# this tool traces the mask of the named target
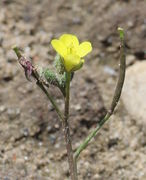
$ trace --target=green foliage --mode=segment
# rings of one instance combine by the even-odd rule
[[[64,96],[65,94],[65,84],[66,82],[65,73],[63,74],[59,74],[55,73],[51,70],[50,69],[46,69],[44,70],[43,71],[43,75],[45,79],[46,79],[48,83],[58,87],[60,89],[63,94]]]
[[[55,56],[54,63],[54,65],[57,71],[57,73],[62,74],[64,74],[65,70],[64,65],[63,65],[61,56],[58,54]]]

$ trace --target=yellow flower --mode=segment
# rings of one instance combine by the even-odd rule
[[[63,34],[59,39],[55,39],[51,41],[51,43],[53,47],[56,51],[63,59],[63,63],[66,71],[69,72],[75,71],[81,68],[84,62],[84,61],[83,57],[89,53],[92,49],[92,46],[90,42],[86,41],[79,44],[78,38],[74,35],[68,34]]]

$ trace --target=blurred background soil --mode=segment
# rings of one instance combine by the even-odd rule
[[[126,30],[127,68],[136,62],[145,60],[146,34],[146,0],[140,0],[69,0],[27,0],[23,1],[19,0],[1,0],[0,3],[0,180],[65,180],[69,179],[67,158],[61,124],[54,110],[42,92],[36,87],[35,82],[28,82],[25,77],[22,69],[17,62],[16,57],[11,48],[14,44],[24,49],[24,54],[32,59],[33,63],[39,66],[44,67],[52,65],[55,53],[50,44],[51,38],[57,38],[63,33],[71,33],[77,35],[81,41],[87,40],[91,41],[93,45],[93,52],[87,56],[84,67],[80,71],[76,72],[71,87],[71,113],[70,118],[71,132],[73,140],[73,149],[75,150],[82,141],[95,126],[104,115],[110,104],[118,75],[119,53],[119,38],[117,32],[117,27],[120,26]],[[78,162],[78,172],[80,180],[146,180],[146,124],[137,119],[130,116],[124,104],[120,101],[113,116],[81,155]],[[53,86],[50,91],[60,105],[63,111],[63,106],[62,95]]]

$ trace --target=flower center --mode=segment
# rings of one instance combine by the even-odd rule
[[[67,53],[70,54],[76,54],[76,50],[72,42],[68,47],[67,49]]]

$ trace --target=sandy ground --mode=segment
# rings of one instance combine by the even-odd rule
[[[118,73],[119,39],[117,32],[117,27],[121,26],[126,29],[127,49],[127,67],[137,61],[144,60],[145,55],[146,19],[146,5],[144,0],[73,0],[57,0],[53,1],[49,0],[1,0],[0,3],[0,180],[68,180],[68,166],[63,134],[61,130],[61,125],[54,110],[46,98],[36,86],[35,83],[31,83],[26,80],[22,69],[16,60],[16,56],[11,49],[12,45],[16,44],[24,50],[25,55],[31,57],[34,64],[44,67],[52,64],[55,53],[50,44],[51,38],[58,37],[63,33],[72,33],[77,35],[81,41],[88,40],[92,42],[93,46],[93,52],[86,58],[86,62],[82,70],[76,73],[71,85],[71,109],[70,122],[74,151],[82,141],[103,116],[111,101]],[[78,162],[78,166],[79,180],[146,180],[146,127],[135,119],[130,118],[121,101],[111,119],[104,127],[88,147],[81,155]],[[60,105],[63,110],[63,103],[61,94],[53,86],[50,91]]]

